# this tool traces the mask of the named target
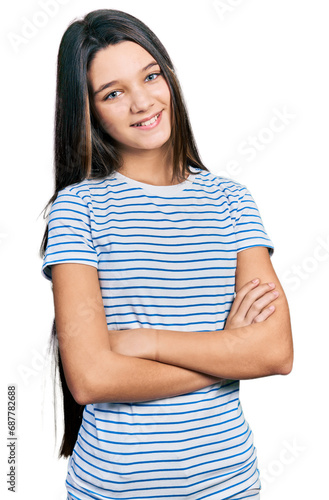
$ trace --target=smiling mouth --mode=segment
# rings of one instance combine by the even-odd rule
[[[151,125],[156,122],[159,117],[161,113],[160,111],[159,113],[154,116],[150,119],[146,121],[137,123],[138,124],[134,124],[131,126],[138,127],[147,126]]]

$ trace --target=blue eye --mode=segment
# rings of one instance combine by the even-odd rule
[[[119,91],[113,91],[104,97],[104,101],[116,99],[118,95],[119,95],[123,92]],[[157,78],[163,73],[161,71],[159,72],[152,73],[147,76],[145,80],[148,81],[153,81]]]
[[[146,79],[149,79],[149,81],[152,81],[156,79],[161,73],[162,72],[157,72],[159,73],[153,73],[147,76]],[[155,77],[153,78],[150,77]]]
[[[120,92],[118,91],[114,91],[112,92],[105,97],[105,100],[111,100],[115,99]]]

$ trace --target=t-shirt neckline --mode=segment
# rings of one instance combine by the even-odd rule
[[[190,169],[196,173],[194,174],[189,174],[186,180],[178,184],[172,185],[154,185],[146,183],[141,182],[130,178],[116,171],[115,175],[118,180],[125,181],[129,185],[133,187],[138,187],[147,193],[161,196],[165,195],[175,194],[182,191],[193,184],[195,177],[199,170],[196,168],[190,166]]]

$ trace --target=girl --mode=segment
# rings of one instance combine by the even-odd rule
[[[56,186],[42,247],[42,273],[53,285],[55,320],[52,335],[61,377],[64,398],[65,432],[59,456],[69,457],[66,485],[68,499],[229,499],[259,498],[260,482],[252,431],[245,420],[239,399],[239,380],[291,372],[292,363],[292,341],[288,308],[284,293],[270,261],[273,246],[266,233],[253,198],[244,186],[212,174],[202,163],[195,144],[189,120],[173,65],[163,45],[144,24],[132,16],[116,10],[98,10],[71,24],[62,38],[58,58],[55,145]]]

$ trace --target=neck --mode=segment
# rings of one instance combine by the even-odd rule
[[[176,181],[172,179],[173,171],[173,159],[172,148],[167,147],[163,147],[155,150],[142,150],[126,151],[122,152],[123,164],[121,168],[117,171],[128,177],[137,181],[155,185],[169,185],[176,184]]]

